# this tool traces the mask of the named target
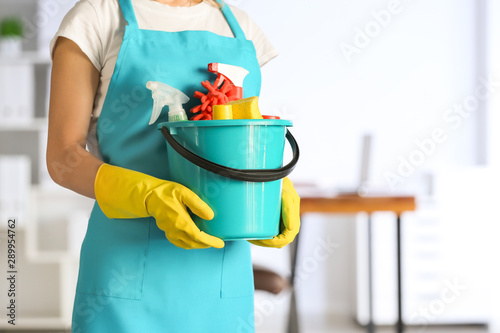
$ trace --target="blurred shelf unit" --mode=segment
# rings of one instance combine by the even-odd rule
[[[50,59],[44,58],[36,53],[28,52],[15,57],[11,56],[0,56],[0,156],[22,155],[29,157],[31,173],[30,178],[32,184],[39,184],[49,179],[45,166],[45,154],[48,123],[48,105],[49,73],[51,66]]]
[[[10,66],[15,65],[51,65],[51,59],[48,52],[27,51],[23,51],[20,55],[0,55],[0,65],[6,65]]]
[[[88,217],[93,201],[63,189],[56,188],[50,189],[32,186],[24,193],[26,202],[22,207],[14,204],[3,205],[10,209],[10,218],[16,217],[15,239],[16,243],[16,262],[17,278],[16,311],[18,315],[16,319],[16,329],[29,330],[41,329],[46,330],[69,331],[77,278],[79,251],[87,225]],[[0,257],[7,258],[7,250],[8,230],[3,223],[0,232]],[[0,321],[0,330],[10,329],[13,327],[6,321]],[[8,280],[2,279],[0,283],[1,290],[9,290]],[[7,261],[0,261],[0,269],[7,273]],[[7,293],[0,295],[0,301],[7,305]]]
[[[7,132],[12,132],[35,131],[46,131],[48,124],[48,120],[45,118],[34,118],[29,120],[21,122],[12,123],[6,122],[0,123],[0,131]]]
[[[16,16],[20,18],[25,28],[25,37],[22,43],[22,52],[18,54],[0,54],[0,217],[3,221],[0,225],[0,258],[7,258],[7,232],[6,219],[16,218],[16,247],[18,278],[17,311],[16,330],[30,331],[38,329],[54,331],[69,331],[78,267],[79,250],[86,228],[93,201],[55,185],[48,175],[45,159],[48,121],[49,88],[51,61],[48,46],[66,12],[75,4],[77,0],[61,1],[29,0],[0,0],[0,19]],[[0,331],[13,328],[5,319],[0,322]],[[7,260],[0,260],[0,270],[7,272]],[[7,304],[7,293],[1,293],[0,304]],[[7,290],[7,280],[0,280],[0,290]]]
[[[71,318],[72,300],[75,290],[78,254],[70,250],[71,246],[66,243],[70,238],[71,225],[81,210],[67,210],[77,204],[81,205],[81,200],[64,189],[56,190],[45,167],[45,156],[48,122],[48,92],[51,63],[50,58],[35,52],[24,52],[18,56],[0,56],[0,216],[3,222],[11,218],[16,218],[15,240],[16,244],[16,268],[18,272],[16,303],[18,316],[15,328],[27,330],[35,329],[64,330],[70,328]],[[6,222],[0,228],[0,258],[7,258],[7,233]],[[11,328],[6,320],[0,323],[0,330]],[[0,290],[8,290],[7,280],[0,282]],[[7,304],[7,293],[0,295],[0,302]],[[6,272],[7,261],[2,260],[1,269]]]
[[[38,125],[42,125],[48,114],[48,94],[51,63],[49,56],[44,57],[36,53],[23,53],[16,57],[12,56],[0,56],[0,130],[21,130],[31,129],[36,130],[40,129]]]

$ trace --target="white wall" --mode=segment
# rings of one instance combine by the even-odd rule
[[[353,184],[357,178],[360,137],[366,130],[375,134],[374,180],[385,186],[384,173],[388,171],[396,173],[402,156],[407,159],[417,147],[414,141],[430,138],[434,128],[442,128],[448,137],[425,161],[419,170],[439,165],[468,165],[477,163],[477,117],[481,111],[474,111],[455,128],[457,118],[452,121],[444,119],[448,109],[463,102],[469,95],[473,95],[482,73],[478,73],[475,8],[475,0],[415,1],[408,0],[340,1],[317,0],[313,2],[274,0],[271,7],[267,2],[239,0],[235,2],[255,19],[282,54],[263,68],[264,79],[261,103],[264,111],[290,114],[295,120],[295,132],[302,149],[302,159],[294,175],[295,179],[305,180],[329,178],[336,184]],[[377,31],[374,27],[376,22],[373,14],[393,11],[386,25]],[[372,38],[365,42],[359,36],[358,29],[372,31]],[[349,44],[358,51],[347,58],[341,50]]]
[[[490,128],[487,116],[497,117],[487,108],[498,94],[499,84],[488,84],[491,68],[485,64],[487,48],[483,27],[487,5],[471,0],[414,1],[410,0],[342,1],[228,0],[248,12],[280,51],[280,56],[263,67],[263,89],[259,105],[267,114],[276,113],[294,120],[294,132],[301,149],[301,160],[291,178],[298,182],[309,181],[336,186],[353,186],[358,178],[361,137],[366,131],[374,134],[374,154],[371,178],[374,185],[389,191],[410,191],[420,194],[433,186],[424,183],[448,168],[480,166],[493,159],[498,160],[498,152],[489,146],[489,153],[484,152],[484,142],[499,136]],[[354,218],[349,217],[307,216],[304,220],[303,248],[313,250],[318,236],[339,239],[341,258],[332,256],[326,266],[320,267],[311,275],[309,283],[303,286],[301,305],[312,312],[324,310],[347,311],[353,306],[353,295],[350,291],[352,267],[348,263],[354,259],[354,252],[349,245]],[[392,184],[386,180],[389,175],[399,177]]]
[[[491,42],[490,56],[492,76],[498,81],[500,81],[500,1],[496,0],[490,1],[489,22],[491,29],[491,33],[487,36]],[[500,94],[496,93],[490,104],[488,121],[490,136],[491,138],[489,147],[489,160],[490,164],[494,170],[498,170],[500,163],[500,129]],[[487,265],[491,270],[490,279],[492,290],[490,301],[492,306],[492,332],[500,331],[500,284],[497,282],[500,281],[500,268],[498,264]],[[500,253],[500,244],[497,237],[500,233],[500,226],[497,219],[492,225],[492,231],[490,237],[487,241],[490,246],[490,252],[487,260],[491,263],[496,263],[498,260],[498,253]],[[496,202],[493,204],[498,204],[498,186],[492,192],[492,198]]]
[[[490,0],[489,20],[490,32],[487,36],[490,43],[490,70],[495,81],[500,82],[500,0]],[[500,93],[496,92],[490,103],[488,122],[490,138],[489,151],[489,162],[492,166],[496,167],[500,166],[500,131],[498,130],[500,127]]]

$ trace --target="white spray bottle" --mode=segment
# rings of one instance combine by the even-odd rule
[[[152,91],[152,97],[154,101],[153,109],[149,125],[153,124],[159,117],[164,106],[168,105],[169,108],[168,113],[168,122],[177,121],[187,121],[188,119],[184,109],[182,105],[186,103],[190,100],[189,97],[179,90],[164,83],[156,81],[147,81],[146,87]]]

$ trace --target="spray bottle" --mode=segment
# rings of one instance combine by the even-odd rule
[[[159,117],[164,106],[168,105],[169,109],[168,112],[168,122],[177,121],[187,121],[188,119],[182,104],[186,103],[191,99],[179,90],[161,82],[153,81],[147,81],[146,87],[152,91],[152,97],[154,100],[153,110],[149,125],[153,124]]]
[[[216,73],[218,75],[216,80],[214,84],[215,87],[219,87],[222,82],[226,80],[233,84],[234,86],[226,95],[230,101],[238,100],[243,98],[243,82],[249,71],[241,67],[226,64],[218,63],[210,63],[208,66],[208,71],[212,73]]]

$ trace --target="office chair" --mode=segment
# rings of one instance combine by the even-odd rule
[[[288,281],[280,275],[270,270],[263,268],[253,267],[255,290],[261,290],[269,292],[275,295],[279,294],[283,289],[288,286]]]

